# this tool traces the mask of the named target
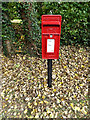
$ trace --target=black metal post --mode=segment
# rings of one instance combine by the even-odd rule
[[[48,59],[48,87],[52,87],[52,59]]]

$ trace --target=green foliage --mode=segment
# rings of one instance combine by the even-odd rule
[[[46,14],[51,14],[55,15],[60,14],[62,17],[61,34],[61,43],[68,45],[66,44],[72,44],[72,43],[77,45],[78,44],[89,45],[89,35],[88,26],[89,22],[88,24],[89,14],[89,5],[88,1],[87,3],[71,2],[59,2],[61,3],[55,2],[44,2],[42,3],[36,3],[37,15],[37,17],[39,21],[39,23],[41,23],[40,18],[41,20],[41,15]]]
[[[16,45],[15,47],[18,49],[20,47],[24,50],[22,51],[26,53],[28,52],[32,52],[30,44],[34,44],[36,48],[34,51],[35,54],[38,50],[40,52],[41,43],[40,26],[38,25],[38,21],[36,15],[36,13],[33,2],[32,4],[28,3],[24,2],[26,3],[3,3],[2,5],[3,11],[1,12],[6,15],[5,16],[3,14],[3,17],[2,18],[3,22],[3,26],[2,30],[3,28],[2,34],[3,32],[2,38],[3,36],[3,47],[4,53],[8,54],[7,53],[7,45],[6,47],[4,36],[8,37],[11,43],[11,37],[12,37],[12,41],[17,44]],[[14,24],[11,23],[11,19],[12,20],[17,18],[18,20],[19,18],[22,19],[22,23],[19,23],[18,25],[14,23]],[[23,35],[24,37],[24,41],[21,40],[21,36]],[[9,33],[11,30],[10,29],[14,30],[11,32],[12,34],[12,35]],[[20,28],[23,30],[18,30]],[[10,28],[9,26],[8,24],[10,24]],[[6,33],[6,31],[10,31],[8,32]],[[4,17],[6,16],[7,16],[6,18]],[[14,34],[13,32],[15,32],[15,34]],[[14,25],[14,29],[13,28]],[[15,35],[15,37],[13,36]],[[11,44],[13,44],[12,42]]]
[[[26,52],[31,52],[33,51],[30,51],[32,43],[33,44],[37,47],[37,49],[36,51],[35,48],[33,52],[35,53],[37,52],[37,50],[40,52],[41,43],[41,39],[39,38],[41,38],[40,27],[38,24],[38,20],[36,16],[36,11],[35,10],[34,3],[18,3],[17,5],[18,13],[20,16],[20,17],[22,20],[23,25],[22,26],[22,33],[25,38],[25,43],[22,44],[26,44],[27,48],[26,47]]]
[[[17,48],[21,47],[23,51],[25,51],[26,54],[28,52],[33,54],[31,48],[34,43],[34,49],[33,51],[36,55],[37,51],[41,54],[41,15],[46,14],[51,14],[56,15],[58,14],[62,16],[61,35],[61,45],[63,44],[67,45],[70,44],[79,45],[77,44],[85,45],[89,45],[89,33],[88,28],[89,24],[88,19],[89,21],[89,4],[88,2],[84,3],[74,2],[33,2],[35,3],[19,2],[21,3],[15,2],[11,3],[7,2],[9,3],[2,3],[2,21],[3,19],[2,26],[2,33],[3,43],[4,53],[7,52],[5,44],[5,41],[8,39],[12,45],[14,41],[16,44],[16,48]],[[12,19],[22,19],[22,23],[19,23],[18,26],[16,24],[15,26],[17,29],[14,28],[11,22]],[[22,34],[24,36],[24,40],[22,42],[21,38]],[[19,30],[19,26],[21,30]],[[17,30],[19,31],[18,33]],[[25,47],[26,45],[26,49]]]
[[[34,4],[32,4],[32,10],[31,14],[30,18],[31,16],[32,26],[31,24],[32,30],[30,31],[33,41],[35,41],[35,43],[40,54],[41,52],[41,31],[40,27],[38,23],[37,14],[36,13]]]

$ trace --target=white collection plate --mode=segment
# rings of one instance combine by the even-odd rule
[[[54,52],[55,40],[56,39],[47,39],[47,52]]]

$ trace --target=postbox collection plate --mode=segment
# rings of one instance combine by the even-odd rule
[[[59,50],[60,42],[61,28],[61,15],[42,15],[42,59],[58,59],[59,57]]]
[[[47,39],[47,53],[54,53],[54,49],[55,45],[54,47],[55,44],[55,40],[53,39]]]

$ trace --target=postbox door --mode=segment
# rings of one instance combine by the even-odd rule
[[[41,48],[43,48],[43,54],[42,54],[44,58],[45,56],[46,60],[47,58],[50,59],[57,59],[59,55],[59,51],[60,41],[60,35],[54,35],[53,33],[52,37],[50,37],[51,35],[52,34],[48,35],[43,35],[43,39],[42,46],[44,45],[45,46]]]

